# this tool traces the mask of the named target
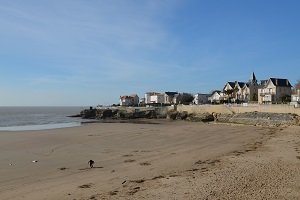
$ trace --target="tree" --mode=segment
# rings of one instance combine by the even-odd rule
[[[194,99],[194,96],[192,94],[188,93],[181,93],[183,94],[179,94],[178,98],[178,102],[181,104],[187,105],[191,103]]]
[[[229,96],[231,96],[233,94],[234,90],[232,89],[228,89],[224,91],[225,94]]]
[[[291,102],[291,96],[290,95],[286,95],[282,97],[281,98],[282,102],[284,103]]]
[[[228,104],[231,96],[232,98],[232,94],[234,93],[234,90],[232,89],[228,89],[223,92],[228,96]]]

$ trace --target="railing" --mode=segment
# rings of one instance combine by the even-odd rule
[[[271,95],[275,95],[275,92],[264,92],[260,93],[260,96]]]

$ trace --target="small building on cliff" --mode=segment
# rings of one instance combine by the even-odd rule
[[[120,96],[120,106],[138,106],[139,102],[139,98],[137,94],[132,94],[134,95],[130,95]]]

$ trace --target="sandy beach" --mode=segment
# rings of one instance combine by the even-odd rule
[[[106,123],[88,124],[78,127],[38,131],[10,132],[0,132],[0,199],[68,199],[72,200],[87,199],[300,199],[300,127],[273,128],[250,126],[211,123],[207,124],[178,121],[171,121],[161,120],[154,124],[112,123]],[[95,167],[91,170],[87,162],[91,159],[95,161]]]

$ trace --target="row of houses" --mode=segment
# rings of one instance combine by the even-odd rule
[[[191,103],[194,99],[194,97],[187,93],[169,92],[162,92],[164,93],[158,92],[149,92],[145,93],[144,98],[139,98],[137,94],[122,96],[120,96],[120,105],[123,106],[129,106],[146,105],[153,104],[168,105],[179,104],[183,103],[189,98]],[[202,103],[206,103],[208,102],[204,102]]]
[[[262,80],[258,82],[254,73],[253,73],[250,78],[249,82],[237,82],[239,81],[231,82],[227,82],[223,89],[223,93],[220,93],[220,97],[219,101],[227,101],[235,103],[244,102],[257,102],[260,104],[280,103],[287,102],[291,101],[292,93],[292,86],[288,79],[278,78],[270,78],[266,80]]]
[[[186,93],[170,92],[149,92],[145,93],[144,98],[139,99],[138,95],[120,96],[120,105],[125,106],[150,105],[148,104],[163,104],[167,105],[172,104],[179,104],[189,102],[193,104],[205,104],[210,103],[214,104],[225,103],[241,103],[256,102],[260,104],[282,103],[285,102],[300,102],[300,89],[292,90],[292,86],[288,79],[278,78],[271,78],[264,80],[258,81],[254,73],[252,73],[249,80],[245,82],[234,81],[226,83],[222,90],[216,90],[209,94],[202,94],[200,93],[193,95],[192,100],[190,94]]]

